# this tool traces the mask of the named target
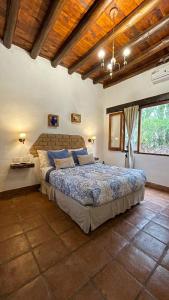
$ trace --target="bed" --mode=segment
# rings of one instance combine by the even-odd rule
[[[128,169],[105,165],[100,163],[90,164],[91,165],[78,166],[71,168],[57,170],[50,166],[41,169],[41,193],[48,195],[48,199],[55,201],[59,207],[71,217],[80,227],[85,233],[92,231],[108,220],[125,211],[135,205],[141,202],[144,198],[144,190],[146,178],[144,172],[141,170]],[[42,134],[31,149],[31,153],[35,156],[37,156],[37,150],[71,149],[85,147],[84,139],[80,136],[62,135],[49,135]]]

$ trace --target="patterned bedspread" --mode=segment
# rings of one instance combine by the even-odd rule
[[[144,171],[135,169],[128,169],[96,163],[97,164],[93,164],[81,166],[77,166],[74,168],[55,170],[51,169],[45,179],[52,185],[65,194],[80,202],[84,206],[88,205],[99,206],[121,197],[122,197],[138,190],[144,186],[146,179]]]

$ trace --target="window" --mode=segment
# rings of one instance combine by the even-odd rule
[[[169,101],[165,101],[157,104],[144,106],[140,107],[138,119],[136,123],[136,127],[134,131],[133,142],[133,149],[138,153],[148,154],[165,155],[169,155]],[[126,149],[128,139],[127,130],[124,121],[124,116],[123,112],[117,112],[109,115],[109,150],[117,150],[115,151],[128,150]]]
[[[168,154],[169,156],[169,103],[165,104],[164,104],[146,107],[141,108],[140,113],[140,139],[139,152],[143,153],[162,154]]]
[[[109,117],[109,150],[116,150],[116,151],[124,149],[123,148],[123,144],[122,146],[123,140],[123,112],[117,112],[119,113],[110,114]]]

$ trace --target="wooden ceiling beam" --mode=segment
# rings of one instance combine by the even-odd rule
[[[95,1],[81,20],[69,36],[65,41],[57,52],[53,60],[52,61],[52,66],[55,67],[59,64],[68,51],[72,50],[71,49],[80,38],[83,34],[84,35],[89,28],[89,26],[96,22],[96,21],[100,16],[112,2],[112,0],[104,0],[100,1],[96,0]]]
[[[117,25],[115,27],[115,31],[113,31],[113,29],[110,31],[100,40],[84,55],[68,69],[70,75],[74,72],[84,64],[88,60],[91,55],[95,53],[98,49],[102,47],[108,42],[112,39],[113,36],[116,37],[131,27],[139,21],[152,10],[162,1],[160,0],[146,0],[143,2],[125,18]]]
[[[137,37],[135,38],[121,49],[119,50],[117,54],[117,59],[121,55],[126,47],[131,49],[133,47],[144,42],[159,31],[165,27],[169,26],[169,15],[168,15],[163,18],[156,24],[152,26],[146,30],[141,34]],[[94,73],[100,70],[101,70],[101,65],[100,63],[93,66],[86,72],[81,76],[83,80],[84,80]],[[112,57],[110,57],[105,60],[105,64],[106,66],[109,62],[111,58]],[[99,77],[95,79],[99,81]],[[104,79],[103,76],[102,79]]]
[[[116,80],[111,83],[111,86],[113,86],[121,82],[131,78],[140,74],[152,68],[157,66],[159,62],[160,61],[156,59],[154,60],[148,64],[145,65],[140,67],[133,71],[129,74]],[[107,83],[103,84],[103,87],[104,89],[109,87]]]
[[[156,54],[160,51],[168,47],[169,47],[169,37],[168,37],[157,43],[149,48],[149,49],[143,52],[140,56],[130,63],[125,67],[124,67],[120,70],[114,73],[114,74],[113,78],[103,84],[104,88],[110,87],[115,81],[119,79],[119,76],[123,76],[122,77],[126,75],[126,77],[129,76],[129,72],[140,63],[141,63],[147,59],[152,58],[150,57]],[[109,79],[110,76],[109,76],[105,79]],[[159,58],[158,59],[159,61]]]
[[[19,10],[20,1],[18,0],[9,0],[8,3],[7,15],[6,19],[6,23],[4,35],[3,42],[4,46],[8,47],[6,48],[11,48],[12,43],[14,34],[17,21],[17,18]]]
[[[34,43],[30,54],[33,59],[37,58],[46,39],[49,32],[52,28],[55,22],[55,21],[59,15],[62,6],[64,1],[62,0],[53,0],[45,17],[43,24],[41,27],[37,37]]]

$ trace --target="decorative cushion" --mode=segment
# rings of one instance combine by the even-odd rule
[[[55,164],[56,168],[56,169],[60,169],[69,168],[75,167],[75,164],[73,160],[72,156],[69,157],[60,159],[54,159]]]
[[[83,155],[88,155],[87,149],[86,148],[82,148],[84,149],[72,151],[72,154],[74,161],[75,164],[79,164],[78,159],[78,157],[76,156],[80,155],[78,156]]]
[[[70,155],[68,151],[69,150],[63,149],[65,150],[57,151],[48,151],[48,156],[50,163],[51,166],[55,167],[55,164],[54,159],[61,159],[69,157]]]
[[[93,155],[94,154],[89,154],[87,155],[78,155],[77,157],[80,165],[92,164],[96,163],[95,162]]]
[[[48,157],[47,151],[43,150],[37,150],[39,158],[40,168],[49,167],[50,165],[50,163]]]

